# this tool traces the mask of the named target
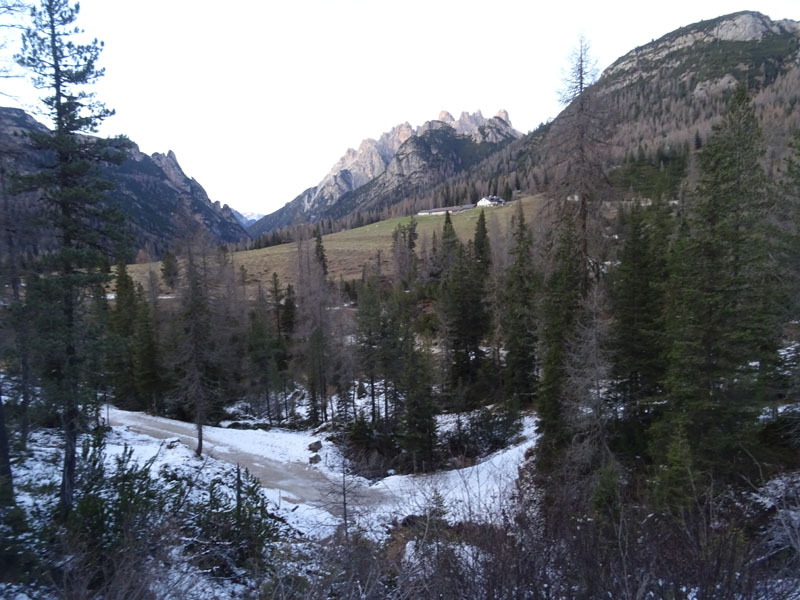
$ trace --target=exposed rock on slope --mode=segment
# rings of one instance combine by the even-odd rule
[[[522,135],[512,128],[507,111],[501,110],[496,117],[486,120],[480,111],[473,114],[463,113],[457,121],[446,111],[441,111],[439,120],[427,122],[416,129],[406,122],[395,127],[377,139],[365,139],[357,150],[349,149],[317,186],[307,189],[291,202],[248,228],[250,235],[256,236],[299,222],[314,222],[323,218],[338,218],[358,209],[369,209],[377,205],[390,205],[397,196],[398,186],[415,186],[428,184],[444,172],[454,172],[472,164],[475,156],[483,156],[511,140],[518,139]],[[436,141],[431,146],[431,136],[423,140],[430,131],[441,131],[448,140],[445,155],[434,158],[439,150]],[[487,147],[478,151],[465,141],[470,140],[474,145]],[[454,142],[456,137],[464,138],[459,143]],[[467,152],[465,156],[458,156],[459,151]]]
[[[174,153],[146,155],[135,147],[130,150],[128,159],[120,165],[104,169],[104,175],[116,185],[109,195],[110,201],[115,202],[126,216],[133,233],[135,250],[143,249],[154,259],[166,250],[179,234],[179,215],[187,216],[202,226],[217,242],[232,243],[247,239],[247,235],[229,207],[210,200],[202,186],[183,172]],[[44,132],[48,129],[20,109],[0,107],[0,153],[6,172],[33,172],[46,158],[31,146],[27,134],[32,131]],[[20,205],[27,202],[30,210],[36,211],[36,200],[19,199]]]

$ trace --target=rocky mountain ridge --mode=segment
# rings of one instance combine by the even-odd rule
[[[765,166],[774,172],[780,168],[792,137],[800,126],[800,21],[772,19],[758,12],[747,11],[727,15],[683,27],[629,52],[610,65],[586,92],[592,108],[597,157],[616,197],[676,197],[684,183],[691,189],[696,166],[695,154],[702,149],[727,106],[734,88],[741,83],[747,85],[760,122],[766,147]],[[442,179],[423,190],[411,190],[404,201],[405,213],[418,209],[445,205],[475,189],[479,195],[518,189],[528,193],[569,194],[569,152],[575,105],[570,105],[552,120],[463,172]]]
[[[685,147],[701,143],[710,135],[712,127],[724,110],[730,93],[741,82],[749,87],[757,109],[762,113],[762,125],[767,142],[777,150],[784,145],[789,132],[800,124],[800,117],[793,107],[800,97],[800,22],[788,20],[774,21],[759,12],[744,11],[683,27],[628,53],[609,66],[594,85],[592,91],[608,115],[610,160],[617,161],[640,146],[645,154],[655,154],[661,149]],[[555,123],[553,135],[558,134],[559,126]]]
[[[201,226],[218,243],[236,243],[246,240],[248,236],[237,220],[232,209],[226,205],[211,201],[202,186],[194,179],[186,176],[173,152],[145,154],[134,145],[128,152],[128,158],[119,165],[103,167],[102,174],[114,184],[114,189],[108,194],[111,202],[115,203],[126,217],[134,242],[134,250],[149,258],[158,258],[182,234],[183,220],[187,218]],[[21,109],[0,107],[0,158],[6,173],[28,173],[44,162],[44,156],[32,146],[28,138],[30,132],[47,132],[47,128]],[[16,199],[11,195],[11,202],[19,204],[21,213],[38,211],[37,200],[33,198]]]
[[[416,176],[427,168],[421,161],[423,156],[430,157],[436,153],[429,144],[418,144],[419,140],[431,131],[446,131],[446,137],[459,136],[477,145],[486,144],[496,146],[519,138],[523,135],[512,128],[507,111],[501,109],[495,117],[486,120],[480,110],[472,114],[463,111],[457,121],[446,111],[441,112],[438,119],[415,128],[407,122],[397,125],[377,139],[370,138],[363,140],[358,149],[348,149],[318,185],[307,189],[279,210],[263,218],[248,228],[250,235],[256,236],[299,222],[310,222],[344,213],[339,204],[343,198],[355,196],[363,187],[372,186],[384,193],[394,190],[401,184],[408,185],[410,178],[416,186],[423,178]],[[460,168],[464,160],[452,160],[454,168]]]

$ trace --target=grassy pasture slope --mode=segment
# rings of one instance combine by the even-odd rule
[[[364,264],[374,262],[377,252],[381,251],[385,272],[389,272],[391,260],[392,233],[399,223],[407,223],[411,217],[398,217],[354,229],[323,236],[323,241],[329,266],[329,274],[336,282],[341,277],[346,280],[360,278]],[[259,282],[266,288],[273,272],[277,272],[283,285],[289,281],[293,281],[297,251],[296,242],[261,249],[237,252],[234,256],[236,268],[243,264],[248,274],[248,282],[254,290]],[[477,208],[452,215],[454,227],[459,237],[464,241],[471,239],[480,210]],[[440,235],[444,220],[443,216],[417,216],[419,239],[420,246],[423,238],[427,238],[429,244],[434,232]],[[515,209],[515,202],[505,206],[485,209],[488,223],[491,231],[493,220],[497,220],[500,232],[504,234]],[[528,223],[533,223],[539,211],[546,204],[543,196],[528,196],[521,199]],[[161,263],[148,263],[129,266],[129,272],[135,280],[147,286],[147,273],[152,268],[160,275]]]

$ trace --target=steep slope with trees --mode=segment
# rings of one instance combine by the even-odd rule
[[[114,184],[106,199],[108,205],[117,209],[125,216],[129,228],[132,253],[142,252],[141,258],[150,260],[160,258],[180,234],[180,222],[188,216],[198,221],[218,242],[235,244],[247,240],[248,236],[228,206],[210,200],[200,184],[183,173],[174,153],[145,155],[132,144],[126,149],[125,160],[118,164],[101,166],[103,177]],[[47,134],[47,128],[19,109],[0,107],[0,155],[7,173],[33,173],[46,159],[43,150],[34,143],[35,137]],[[34,219],[41,206],[35,189],[23,194],[14,194],[10,185],[5,192],[22,218]],[[50,247],[49,234],[42,230],[36,244],[44,249]],[[94,138],[84,133],[88,143]]]

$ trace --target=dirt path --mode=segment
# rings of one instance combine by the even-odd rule
[[[317,470],[302,463],[277,461],[257,454],[230,449],[227,442],[215,435],[214,428],[205,428],[204,433],[204,449],[212,457],[233,464],[239,464],[246,468],[261,481],[265,487],[281,490],[285,499],[296,504],[301,503],[325,509],[335,515],[338,511],[330,498],[335,483]],[[109,424],[113,426],[126,426],[132,431],[158,439],[171,439],[176,437],[190,448],[196,448],[196,430],[192,424],[147,415],[109,409],[108,414]],[[369,489],[370,502],[380,502],[381,491]]]

